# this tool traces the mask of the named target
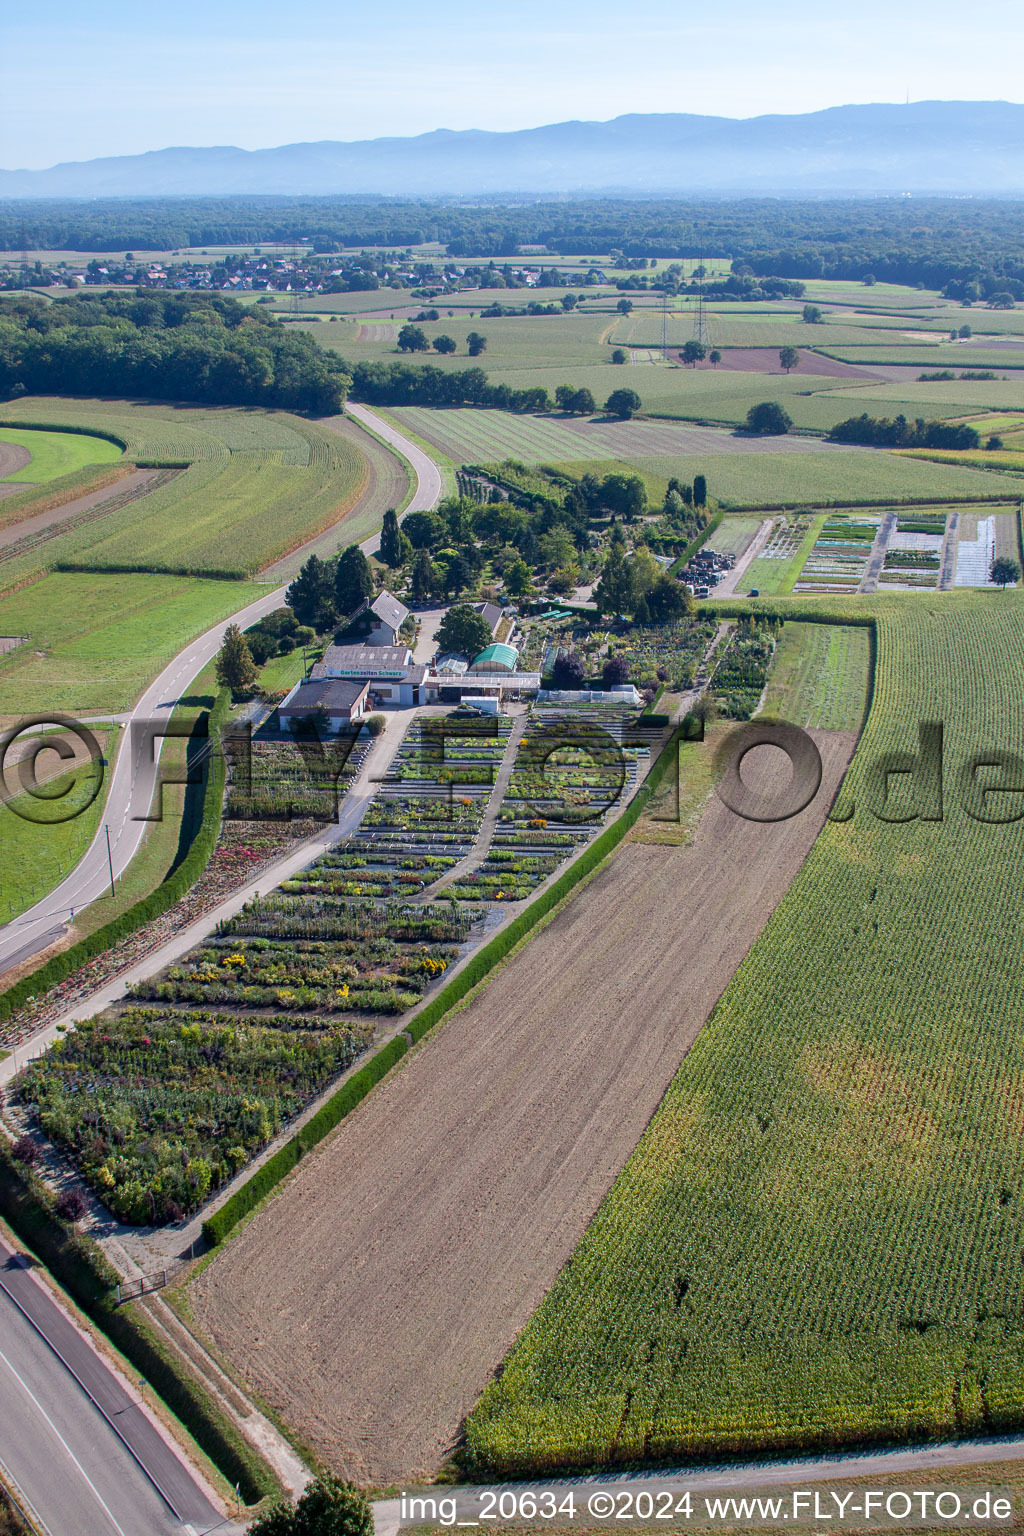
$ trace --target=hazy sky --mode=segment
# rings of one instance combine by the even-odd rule
[[[251,149],[299,141],[415,134],[440,127],[509,129],[577,118],[602,120],[624,112],[687,111],[745,117],[768,112],[806,111],[849,102],[942,98],[1021,100],[1024,27],[1019,0],[862,0],[841,8],[827,0],[731,0],[710,5],[653,0],[638,6],[599,0],[517,0],[497,6],[478,0],[387,0],[382,3],[253,0],[243,6],[176,0],[128,6],[90,6],[86,0],[49,0],[44,9],[9,5],[0,28],[0,166],[17,169],[176,145],[232,144]]]

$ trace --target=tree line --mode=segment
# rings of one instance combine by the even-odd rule
[[[828,438],[832,442],[886,447],[921,447],[941,449],[968,450],[980,447],[980,435],[970,426],[920,418],[911,421],[902,413],[893,418],[874,418],[864,413],[840,422],[829,431]]]
[[[452,199],[377,199],[362,197],[244,197],[66,200],[8,200],[0,204],[0,248],[91,251],[196,249],[204,246],[307,242],[315,251],[362,245],[408,248],[439,240],[453,257],[516,256],[523,245],[539,245],[564,256],[609,253],[621,259],[713,257],[745,261],[755,275],[800,279],[824,277],[862,280],[866,276],[933,287],[994,281],[1001,290],[1024,279],[1024,221],[1020,201],[951,198],[808,200],[759,199],[717,200],[588,198],[479,204]]]
[[[9,398],[23,393],[141,397],[211,404],[254,405],[326,414],[339,411],[351,383],[342,361],[307,336],[224,294],[136,292],[132,293],[82,293],[46,304],[28,297],[6,301],[0,311],[0,395]]]

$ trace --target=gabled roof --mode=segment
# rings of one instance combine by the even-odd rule
[[[389,626],[397,631],[409,614],[409,610],[396,598],[386,590],[382,591],[374,600],[365,599],[353,616],[352,622],[368,613],[372,613],[378,621]]]
[[[504,611],[502,607],[490,602],[482,602],[477,605],[477,610],[489,625],[493,633],[497,625],[503,617]]]

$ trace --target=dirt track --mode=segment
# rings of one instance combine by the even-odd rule
[[[27,466],[32,459],[29,450],[19,445],[0,441],[0,481],[9,475],[17,472]],[[18,482],[18,489],[25,489],[27,482]]]
[[[775,826],[744,822],[712,799],[691,848],[627,844],[574,901],[501,970],[482,993],[414,1054],[300,1168],[282,1193],[203,1271],[191,1289],[197,1322],[267,1400],[334,1469],[379,1485],[436,1469],[456,1439],[462,1419],[573,1251],[589,1219],[632,1150],[701,1025],[806,856],[854,747],[852,733],[815,733],[824,762],[823,790],[803,815]]]
[[[59,530],[59,525],[79,517],[126,493],[141,494],[162,472],[156,469],[136,469],[128,465],[125,470],[99,489],[62,502],[48,510],[0,525],[0,549],[16,544],[26,537],[41,533],[51,528]],[[20,490],[32,489],[27,485],[18,485]]]

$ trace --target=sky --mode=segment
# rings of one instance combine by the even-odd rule
[[[1024,101],[1021,70],[1024,18],[1019,0],[863,0],[841,8],[824,0],[733,0],[715,5],[650,0],[638,9],[606,0],[519,0],[496,7],[469,0],[302,1],[250,0],[243,8],[184,0],[133,6],[91,7],[80,0],[48,0],[45,12],[9,5],[0,24],[0,167],[18,169],[182,145],[232,145],[252,149],[310,140],[406,136],[441,128],[514,129],[573,119],[605,120],[626,112],[695,112],[737,117],[809,111],[847,103],[937,99]]]

